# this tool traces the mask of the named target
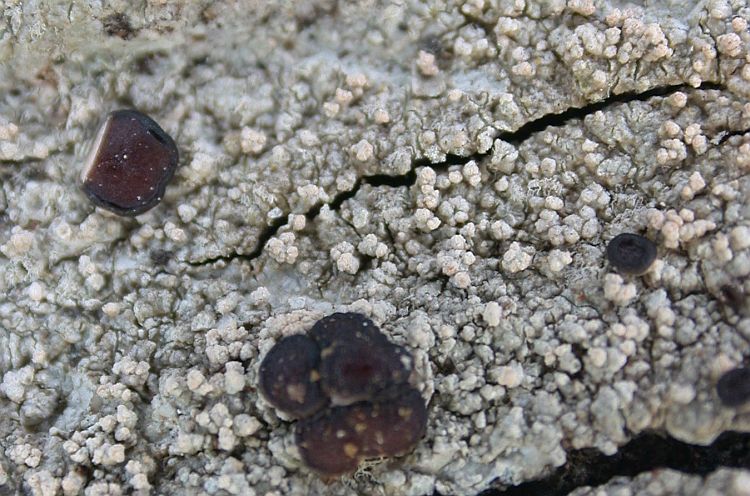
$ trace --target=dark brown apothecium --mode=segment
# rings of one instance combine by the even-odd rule
[[[408,386],[403,386],[376,401],[365,401],[324,411],[315,416],[299,421],[295,430],[296,441],[302,458],[306,465],[322,475],[332,477],[351,472],[356,469],[362,459],[404,454],[412,449],[423,435],[427,420],[427,412],[424,401],[418,391]]]
[[[360,314],[352,313],[337,313],[320,320],[311,330],[310,335],[321,345],[321,360],[320,369],[321,385],[334,404],[343,405],[370,398],[391,386],[406,383],[411,372],[412,360],[408,352],[402,347],[389,342],[373,322]]]
[[[124,216],[134,216],[153,208],[161,201],[168,183],[172,177],[178,164],[178,149],[172,138],[151,118],[135,110],[118,110],[109,114],[99,131],[81,175],[82,189],[93,203],[116,214]]]
[[[361,449],[363,457],[395,456],[406,453],[412,449],[423,435],[427,421],[427,411],[425,403],[418,390],[409,386],[400,386],[384,395],[375,402],[362,402],[350,406],[346,420],[354,426],[361,443]]]
[[[315,341],[304,335],[292,335],[282,339],[268,352],[261,364],[259,373],[260,379],[260,390],[269,403],[286,414],[296,418],[302,418],[313,414],[325,406],[328,402],[328,398],[322,393],[317,369],[320,361],[320,351]]]
[[[313,327],[309,330],[309,335],[318,342],[321,349],[325,349],[338,342],[356,339],[376,346],[383,343],[389,343],[388,339],[370,319],[361,314],[350,312],[343,313],[339,312],[324,317],[315,323]]]
[[[300,456],[307,467],[325,476],[332,477],[352,472],[358,467],[361,459],[361,443],[353,426],[349,425],[346,419],[347,415],[347,407],[335,407],[324,411],[315,416],[300,420],[295,427],[295,440],[300,452]]]

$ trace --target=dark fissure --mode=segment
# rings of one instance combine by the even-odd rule
[[[634,477],[642,473],[668,468],[688,474],[706,475],[721,467],[740,468],[750,468],[750,433],[726,432],[721,435],[709,446],[701,446],[684,443],[673,438],[651,433],[640,435],[619,449],[615,455],[607,456],[592,447],[568,452],[567,463],[547,477],[505,489],[491,489],[483,492],[478,496],[563,496],[580,487],[601,485],[618,476]]]

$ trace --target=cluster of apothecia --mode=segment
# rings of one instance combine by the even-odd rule
[[[355,471],[363,459],[400,455],[410,451],[424,434],[427,418],[426,405],[418,391],[408,384],[413,364],[410,354],[402,347],[390,342],[372,321],[359,313],[336,313],[319,320],[306,335],[294,335],[283,338],[267,353],[260,366],[260,389],[267,401],[279,410],[297,420],[295,436],[304,464],[324,476],[337,476]]]

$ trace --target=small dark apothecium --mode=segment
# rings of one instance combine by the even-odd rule
[[[622,233],[613,238],[607,245],[606,252],[609,263],[622,273],[632,275],[640,275],[646,272],[651,266],[656,258],[657,252],[656,245],[650,240],[642,236],[630,233]]]
[[[358,403],[350,407],[349,422],[357,429],[362,448],[363,457],[398,456],[411,450],[425,433],[428,417],[427,408],[419,391],[409,385],[403,385],[392,389],[388,394],[382,395],[377,401],[369,403]]]
[[[360,313],[348,312],[338,312],[322,318],[310,329],[309,335],[318,342],[321,349],[325,349],[338,342],[355,340],[366,342],[375,346],[384,343],[388,343],[387,338],[370,319]]]
[[[93,203],[116,214],[124,216],[136,216],[156,206],[161,200],[167,185],[173,175],[178,164],[178,151],[175,142],[154,120],[136,110],[118,110],[109,114],[101,128],[81,175],[82,189]]]
[[[723,374],[717,383],[716,388],[718,396],[723,404],[730,407],[737,407],[746,403],[750,402],[750,368],[744,367],[741,367],[730,370]]]
[[[419,392],[410,386],[400,386],[386,396],[375,401],[364,401],[323,411],[317,415],[300,421],[295,428],[295,438],[302,458],[306,465],[324,476],[331,477],[354,471],[363,458],[372,458],[396,456],[410,451],[424,434],[427,422],[427,409]]]
[[[407,382],[412,369],[412,359],[409,353],[400,346],[387,342],[374,346],[355,338],[343,340],[321,350],[320,378],[323,389],[330,397],[333,403],[339,405],[347,404],[371,398],[389,387]]]
[[[324,411],[316,415],[299,421],[295,427],[295,441],[300,451],[300,455],[306,466],[326,477],[333,477],[352,472],[357,468],[361,460],[361,444],[355,427],[350,425],[347,421],[347,415],[349,407],[335,407]]]
[[[291,416],[297,418],[305,417],[313,414],[325,406],[328,402],[327,397],[322,393],[319,380],[318,368],[320,360],[320,351],[315,341],[305,335],[291,335],[280,340],[267,354],[261,363],[259,373],[259,386],[264,396],[273,406]]]
[[[407,382],[412,369],[412,359],[409,353],[402,347],[390,342],[372,321],[359,313],[336,313],[319,320],[309,332],[309,336],[316,340],[321,350],[320,376],[322,388],[336,405],[343,405],[371,398],[379,392],[395,385]]]

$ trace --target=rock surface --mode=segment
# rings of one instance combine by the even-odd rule
[[[750,9],[745,0],[653,1],[590,0],[287,2],[151,0],[96,2],[5,1],[0,29],[0,492],[40,495],[193,494],[470,495],[543,477],[565,462],[568,450],[593,447],[611,455],[640,432],[657,431],[692,444],[709,445],[722,431],[750,431],[749,410],[721,406],[714,387],[721,374],[750,360],[750,133]],[[282,337],[304,332],[320,317],[336,311],[362,312],[413,355],[421,395],[430,402],[426,436],[413,453],[389,463],[371,463],[354,476],[327,484],[301,466],[292,430],[257,393],[259,359]],[[127,106],[152,116],[178,144],[181,162],[161,204],[136,218],[117,218],[92,206],[76,184],[87,148],[106,113]],[[606,266],[606,242],[621,232],[639,232],[658,243],[658,258],[644,276],[619,275]],[[691,476],[669,476],[677,488],[708,484]],[[750,477],[748,470],[714,476],[730,485]],[[637,493],[646,475],[623,483]]]

